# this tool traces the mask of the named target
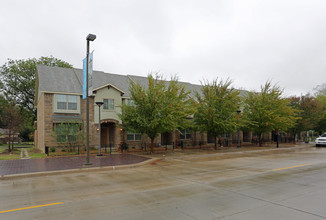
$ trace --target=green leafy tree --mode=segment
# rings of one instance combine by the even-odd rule
[[[148,77],[148,86],[143,86],[137,83],[131,81],[130,92],[131,96],[130,98],[134,101],[134,105],[132,106],[125,104],[122,105],[122,114],[119,115],[122,121],[125,130],[145,134],[151,139],[151,152],[153,152],[154,140],[158,135],[160,133],[171,132],[180,128],[185,128],[189,123],[188,117],[193,114],[194,110],[193,105],[193,100],[188,95],[190,94],[185,89],[184,85],[178,82],[177,77],[172,77],[171,81],[168,82],[164,80],[162,76],[157,75],[154,77],[151,73]]]
[[[4,127],[4,123],[2,117],[4,113],[4,111],[8,105],[8,103],[6,99],[4,97],[0,95],[0,128],[3,128]]]
[[[244,116],[251,122],[248,127],[252,130],[258,135],[259,141],[259,145],[262,146],[262,134],[273,131],[286,131],[290,128],[294,126],[298,118],[296,115],[296,110],[290,106],[290,103],[288,99],[282,97],[282,90],[276,85],[272,86],[271,82],[267,82],[264,86],[262,86],[260,92],[249,92],[245,100],[244,105]]]
[[[290,103],[290,106],[294,109],[296,109],[295,115],[296,114],[297,118],[298,116],[297,122],[294,126],[289,129],[289,132],[292,134],[293,140],[294,145],[296,142],[296,137],[302,130],[303,132],[303,127],[300,125],[303,125],[299,122],[302,120],[301,114],[302,115],[301,105],[301,101],[300,97],[294,96],[293,97],[289,97],[288,99]]]
[[[0,67],[0,76],[3,84],[1,90],[7,100],[9,100],[13,102],[17,105],[28,110],[29,112],[34,113],[34,106],[36,69],[36,64],[41,64],[51,66],[56,66],[61,67],[72,68],[72,65],[66,62],[56,58],[52,57],[42,57],[38,59],[34,58],[25,60],[14,60],[8,59],[7,63]]]
[[[36,67],[37,64],[41,64],[51,66],[56,66],[61,67],[72,68],[72,65],[66,62],[51,56],[52,57],[42,57],[38,59],[34,58],[30,59],[13,60],[9,59],[7,60],[9,61],[0,67],[0,77],[1,81],[0,86],[0,93],[2,93],[5,99],[10,102],[13,103],[21,108],[22,118],[20,132],[21,137],[25,140],[28,140],[30,135],[28,134],[34,132],[34,122],[36,119],[34,104],[35,91]]]
[[[322,112],[320,115],[321,117],[316,127],[315,126],[315,130],[319,132],[320,135],[324,132],[326,131],[326,84],[323,84],[318,86],[314,89],[315,91],[315,99],[318,103],[318,105],[322,108]]]
[[[232,81],[228,80],[224,81],[222,80],[218,81],[216,78],[211,84],[206,81],[202,86],[201,93],[197,92],[196,97],[197,99],[196,112],[194,115],[194,122],[197,129],[210,135],[214,136],[215,140],[215,150],[217,146],[217,138],[224,134],[228,133],[237,129],[240,125],[239,119],[237,113],[240,107],[240,98],[239,94],[240,92],[231,87]]]

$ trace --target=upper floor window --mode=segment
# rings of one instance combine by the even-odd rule
[[[128,99],[127,104],[130,106],[134,106],[135,104],[134,105],[134,100],[130,99]]]
[[[103,102],[104,102],[103,109],[108,110],[114,110],[114,99],[104,99]]]
[[[57,97],[57,109],[66,110],[77,110],[77,96],[71,95],[64,95],[58,94]]]

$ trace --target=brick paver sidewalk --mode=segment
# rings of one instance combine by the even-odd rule
[[[48,158],[30,159],[10,160],[6,160],[0,161],[0,176],[14,174],[19,174],[40,172],[55,171],[85,168],[84,163],[85,165],[86,160],[85,156],[76,156],[70,157],[66,157]],[[86,167],[98,167],[113,166],[134,164],[142,162],[151,159],[146,157],[136,155],[124,154],[114,154],[101,157],[90,156],[90,161],[92,165]]]

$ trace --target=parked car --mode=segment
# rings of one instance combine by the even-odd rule
[[[319,146],[326,146],[326,133],[323,134],[317,138],[316,139],[315,141],[316,147]]]

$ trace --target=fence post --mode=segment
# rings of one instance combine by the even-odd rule
[[[48,157],[49,155],[49,147],[45,146],[45,153]]]

